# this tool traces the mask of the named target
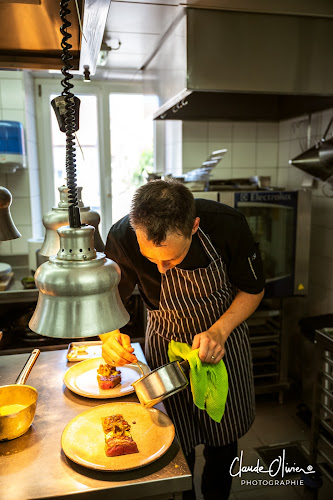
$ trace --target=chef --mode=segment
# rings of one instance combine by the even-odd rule
[[[263,297],[264,281],[260,253],[243,215],[236,210],[218,202],[194,198],[185,185],[173,180],[155,180],[139,188],[133,198],[130,214],[113,225],[108,235],[105,254],[120,265],[121,277],[119,292],[125,305],[137,285],[148,311],[145,353],[150,368],[154,369],[169,362],[167,351],[170,340],[186,343],[199,350],[199,356],[202,362],[216,364],[223,358],[229,377],[229,390],[223,417],[219,424],[194,405],[190,387],[166,399],[164,404],[175,425],[177,434],[192,472],[195,464],[195,445],[204,444],[205,464],[202,477],[202,493],[206,500],[228,499],[231,487],[230,464],[237,455],[237,440],[249,430],[255,417],[255,408],[252,363],[246,320],[255,310]],[[103,356],[106,362],[119,366],[136,361],[129,337],[117,330],[101,336],[103,343]],[[194,489],[184,494],[185,499],[195,499]]]

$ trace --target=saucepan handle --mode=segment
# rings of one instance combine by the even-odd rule
[[[24,385],[30,373],[32,368],[40,353],[40,349],[34,349],[30,355],[26,363],[22,369],[20,373],[15,382],[15,384],[22,385]]]
[[[179,364],[183,370],[187,375],[188,371],[189,373],[190,367],[188,360],[184,360],[179,363]]]

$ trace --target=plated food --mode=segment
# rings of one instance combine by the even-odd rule
[[[142,376],[141,372],[138,366],[133,364],[122,366],[121,369],[115,367],[111,374],[110,380],[101,380],[101,382],[110,383],[109,389],[103,383],[103,387],[100,386],[97,375],[99,375],[97,372],[101,364],[105,366],[105,360],[101,357],[97,357],[89,359],[73,364],[66,372],[64,376],[64,382],[67,388],[77,394],[85,397],[101,399],[117,398],[128,394],[134,392],[134,387],[131,385]],[[120,372],[121,377],[119,381],[119,375],[114,372]],[[146,367],[148,372],[148,367]]]
[[[122,414],[117,414],[102,418],[102,424],[105,435],[105,451],[107,456],[110,457],[135,453],[139,452],[136,442],[133,439],[131,433],[131,427],[127,421],[124,418]]]
[[[97,379],[100,389],[105,390],[113,389],[115,387],[121,382],[121,372],[114,366],[104,363],[100,364],[97,370]]]
[[[175,433],[174,425],[166,414],[154,408],[145,409],[138,403],[112,402],[93,407],[76,416],[68,423],[63,432],[61,442],[64,453],[71,460],[85,467],[102,471],[127,471],[145,466],[153,462],[163,455],[169,448],[173,441]],[[131,437],[137,446],[138,452],[127,453],[122,455],[108,456],[106,452],[106,434],[103,429],[102,423],[103,419],[116,416],[119,415],[129,424]]]

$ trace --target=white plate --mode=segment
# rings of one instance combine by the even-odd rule
[[[100,364],[104,364],[105,360],[101,357],[98,357],[82,361],[70,367],[66,372],[64,376],[64,382],[67,388],[79,395],[91,398],[104,399],[121,397],[133,392],[135,391],[131,384],[142,376],[141,372],[137,365],[129,364],[119,368],[121,375],[121,383],[112,389],[106,390],[99,389],[97,378],[97,370]]]
[[[125,471],[142,467],[156,460],[164,454],[172,444],[175,434],[175,428],[169,417],[161,411],[154,408],[144,408],[138,403],[121,403],[115,402],[94,407],[78,415],[70,421],[63,432],[61,442],[62,448],[66,456],[73,461],[88,468],[106,471]],[[132,437],[138,447],[139,452],[115,457],[107,457],[105,451],[105,437],[101,419],[116,414],[122,414],[126,421],[130,424]]]

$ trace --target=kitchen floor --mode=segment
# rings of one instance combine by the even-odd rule
[[[260,465],[266,465],[258,454],[257,449],[268,445],[285,445],[296,442],[303,448],[309,450],[310,428],[297,414],[298,401],[293,397],[285,398],[284,404],[279,404],[276,396],[272,395],[265,396],[261,395],[256,402],[256,417],[253,425],[246,435],[239,439],[238,456],[243,449],[243,464],[255,466],[260,457]],[[249,484],[249,480],[267,480],[267,474],[258,474],[254,472],[242,473],[242,477],[234,477],[232,488],[229,500],[299,500],[304,498],[304,487],[300,485],[289,485],[265,486],[257,484]],[[196,448],[196,462],[194,478],[197,500],[203,499],[200,487],[201,473],[204,462],[203,451],[203,444]],[[333,484],[324,478],[323,486],[318,491],[318,500],[327,500],[333,498]],[[297,481],[298,477],[288,477],[292,480]]]

